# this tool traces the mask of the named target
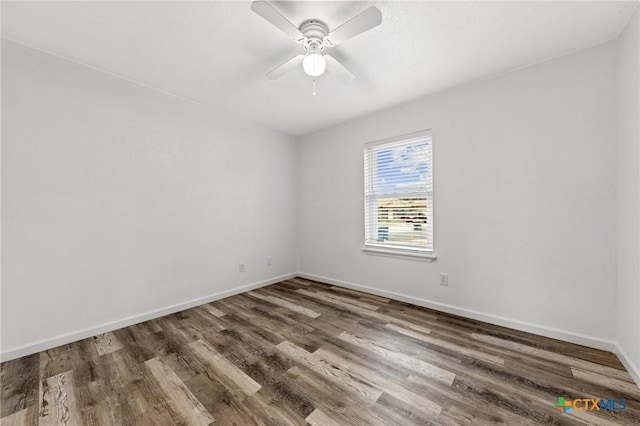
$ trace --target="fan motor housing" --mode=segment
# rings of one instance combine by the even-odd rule
[[[328,34],[328,27],[323,22],[313,19],[303,22],[299,29],[304,35],[306,39],[304,43],[305,50],[309,52],[316,52],[321,51],[325,48],[323,41],[324,37]]]

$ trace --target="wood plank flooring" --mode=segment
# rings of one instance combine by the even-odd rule
[[[0,424],[7,425],[303,425],[369,425],[546,424],[579,425],[640,424],[640,391],[614,354],[462,318],[360,292],[297,278],[1,364]],[[626,410],[586,410],[582,401],[565,413],[555,407],[560,396],[567,401],[581,399],[625,399]]]

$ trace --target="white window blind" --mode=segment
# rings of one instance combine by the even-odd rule
[[[396,253],[421,254],[428,255],[433,254],[433,183],[432,140],[430,131],[416,133],[382,141],[367,143],[365,149],[365,249],[378,249],[383,252]]]

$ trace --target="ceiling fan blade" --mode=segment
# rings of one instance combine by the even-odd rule
[[[265,1],[254,1],[251,5],[251,9],[256,13],[279,29],[292,38],[295,42],[303,42],[305,38],[301,31],[288,20],[267,2]]]
[[[300,54],[290,59],[273,70],[266,75],[270,79],[274,80],[279,78],[288,72],[292,69],[301,64],[305,56],[306,55]]]
[[[355,76],[346,68],[338,61],[330,55],[324,55],[324,59],[326,60],[326,68],[328,72],[337,76],[340,81],[347,84],[352,82],[355,80]]]
[[[382,16],[380,10],[373,6],[371,6],[365,10],[329,33],[324,39],[325,44],[329,47],[335,46],[349,39],[369,30],[381,24],[382,20]]]

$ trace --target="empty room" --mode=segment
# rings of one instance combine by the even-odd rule
[[[5,425],[581,425],[640,425],[640,9],[638,1],[423,2],[389,1],[142,1],[1,1],[1,187],[0,424]]]

